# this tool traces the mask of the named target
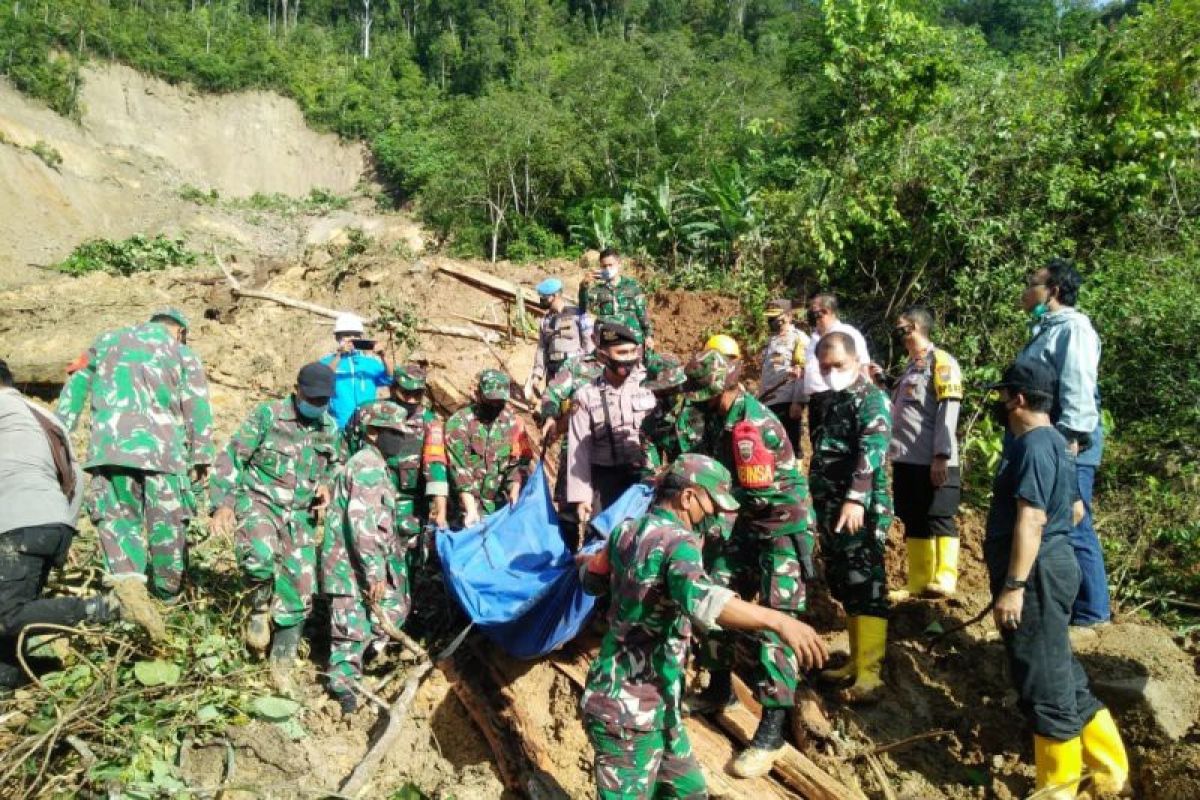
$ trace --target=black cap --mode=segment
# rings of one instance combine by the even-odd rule
[[[335,372],[325,364],[314,362],[303,366],[297,375],[297,387],[302,394],[310,400],[328,400],[334,393]]]
[[[989,388],[996,389],[1004,388],[1022,394],[1038,394],[1049,397],[1054,396],[1057,380],[1057,375],[1053,368],[1044,362],[1028,358],[1019,358],[1006,369],[1001,380]]]
[[[600,346],[605,347],[620,344],[642,344],[642,337],[638,332],[623,324],[612,322],[603,322],[598,325],[598,337]]]

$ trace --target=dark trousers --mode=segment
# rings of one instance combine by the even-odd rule
[[[612,504],[628,489],[641,479],[641,470],[635,465],[602,466],[593,464],[592,469],[593,503],[593,513],[598,514]]]
[[[1068,628],[1072,605],[1080,584],[1080,570],[1067,537],[1061,536],[1044,543],[1027,580],[1020,623],[1016,630],[1005,629],[1002,633],[1012,679],[1019,696],[1018,705],[1036,735],[1059,741],[1072,740],[1103,706],[1090,691],[1087,675],[1071,650]],[[993,597],[999,594],[1008,572],[1011,540],[985,540],[985,553]]]
[[[949,467],[946,484],[935,488],[930,481],[930,465],[893,463],[893,485],[895,514],[904,524],[905,538],[926,539],[940,537],[958,537],[958,532],[955,517],[958,511],[961,497],[961,476],[959,467]]]
[[[801,458],[802,452],[800,442],[802,430],[802,419],[792,419],[790,415],[790,403],[782,403],[768,406],[769,410],[773,412],[780,421],[798,459]]]
[[[16,643],[21,630],[30,624],[45,623],[71,626],[87,619],[86,600],[73,597],[40,598],[52,568],[64,558],[74,534],[73,528],[62,524],[24,527],[0,534],[0,661],[10,664],[15,663]]]

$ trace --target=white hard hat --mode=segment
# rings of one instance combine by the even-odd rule
[[[355,314],[347,312],[342,312],[337,315],[334,322],[334,333],[363,333],[365,327],[363,319],[359,316]]]

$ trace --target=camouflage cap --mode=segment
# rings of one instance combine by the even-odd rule
[[[687,379],[682,362],[677,356],[667,353],[653,353],[646,357],[647,380],[643,382],[643,386],[653,392],[658,393],[680,388],[685,384]]]
[[[406,410],[398,404],[390,401],[381,401],[365,407],[361,411],[363,417],[362,422],[368,427],[398,430],[403,429],[407,416]]]
[[[732,477],[727,468],[715,459],[702,455],[690,453],[682,455],[674,461],[668,471],[668,475],[674,475],[688,483],[705,489],[719,510],[730,512],[738,510],[740,505],[732,494]]]
[[[686,381],[684,388],[688,401],[703,401],[711,399],[736,383],[740,372],[739,364],[715,350],[706,350],[693,356],[685,369]]]
[[[394,384],[400,389],[407,392],[425,391],[427,383],[427,373],[424,367],[417,364],[406,364],[395,367],[392,377]]]
[[[501,400],[506,401],[510,399],[510,388],[511,382],[509,376],[500,370],[488,369],[479,373],[478,380],[478,389],[482,398],[489,400]]]
[[[189,328],[189,324],[187,318],[181,310],[175,307],[161,308],[155,311],[151,316],[151,321],[156,320],[161,318],[170,319],[178,323],[185,330]]]

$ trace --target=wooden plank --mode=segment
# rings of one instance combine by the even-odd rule
[[[704,772],[710,796],[714,798],[724,798],[752,800],[794,800],[797,796],[769,777],[750,779],[743,779],[732,776],[727,770],[736,753],[732,742],[709,722],[700,718],[691,718],[686,721],[686,726],[693,751]]]
[[[507,790],[520,792],[523,785],[522,775],[526,770],[520,751],[515,747],[490,701],[485,699],[486,695],[468,676],[473,676],[476,671],[473,664],[463,664],[461,669],[457,658],[441,662],[438,666],[446,675],[454,692],[488,743],[493,755],[502,782]]]
[[[514,301],[519,292],[523,299],[526,310],[540,316],[545,313],[538,304],[535,292],[521,287],[517,284],[468,266],[456,264],[443,263],[438,265],[438,270],[484,291]]]
[[[862,792],[839,781],[790,744],[785,744],[783,753],[774,764],[773,773],[808,800],[866,800]],[[744,683],[735,677],[735,691],[742,703],[726,710],[715,717],[721,728],[731,735],[741,745],[748,745],[758,725],[761,709]]]

